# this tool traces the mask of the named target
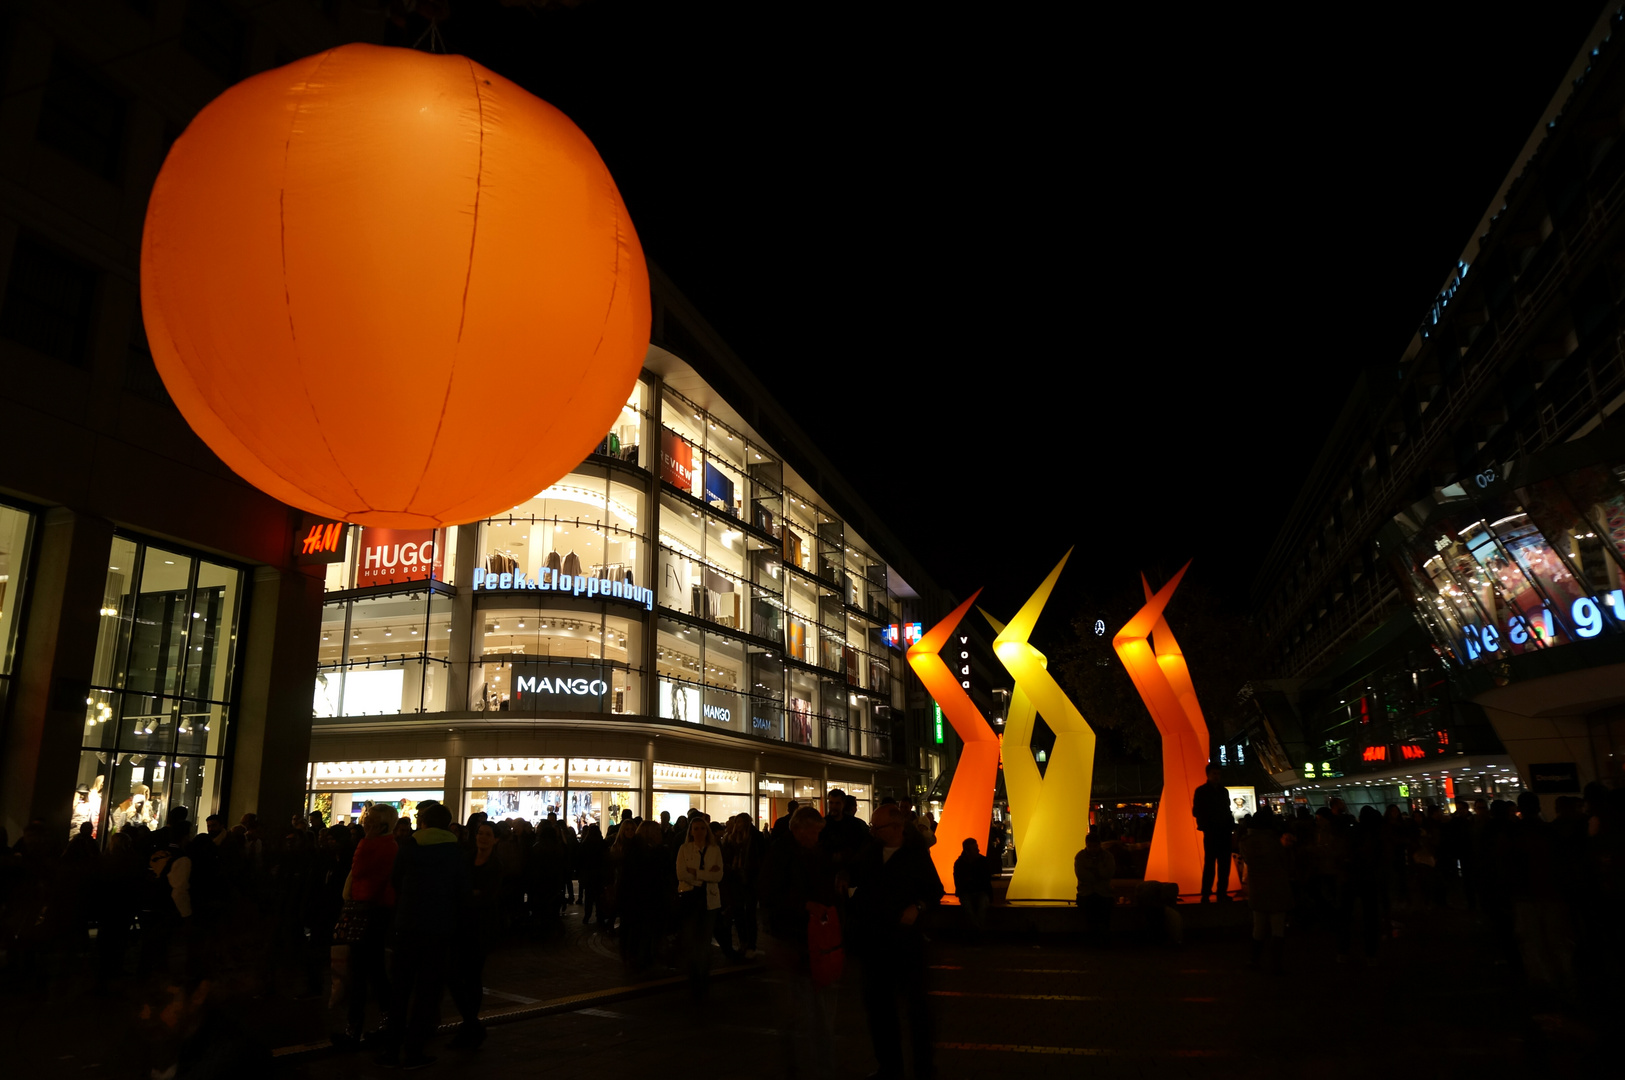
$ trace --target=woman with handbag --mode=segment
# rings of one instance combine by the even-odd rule
[[[388,805],[376,804],[366,809],[362,821],[365,838],[357,845],[343,893],[343,909],[334,932],[335,950],[347,944],[349,951],[347,990],[347,1024],[343,1039],[353,1045],[361,1041],[369,992],[375,996],[384,1015],[381,1029],[389,1026],[388,1008],[390,989],[385,969],[384,953],[395,904],[392,873],[399,846],[394,836],[398,813]]]
[[[709,821],[702,813],[690,817],[688,840],[679,849],[676,860],[676,871],[681,923],[681,940],[685,950],[692,992],[696,999],[702,998],[707,988],[714,914],[721,906],[719,883],[725,878],[721,846],[714,841]]]

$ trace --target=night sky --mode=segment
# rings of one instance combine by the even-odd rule
[[[866,5],[683,4],[605,0],[543,12],[461,0],[443,30],[448,50],[468,54],[564,109],[597,144],[625,196],[644,245],[939,581],[961,595],[984,584],[992,610],[1010,613],[1070,545],[1078,546],[1061,598],[1069,606],[1123,588],[1142,567],[1160,579],[1194,556],[1193,577],[1243,607],[1255,574],[1359,369],[1395,363],[1602,8],[1596,3],[1379,7],[1306,6],[1290,14],[1211,5],[1195,16],[1157,7],[1084,19],[1068,4],[1018,11],[990,4],[883,14]]]

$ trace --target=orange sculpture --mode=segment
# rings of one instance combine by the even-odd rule
[[[1147,603],[1113,638],[1113,645],[1162,736],[1164,778],[1147,866],[1146,879],[1178,883],[1182,894],[1199,891],[1202,868],[1202,840],[1192,813],[1193,790],[1204,782],[1209,756],[1208,729],[1182,652],[1164,617],[1164,610],[1187,569],[1189,562],[1155,595],[1141,575]],[[1215,885],[1228,892],[1230,868],[1226,868],[1226,880]]]
[[[906,660],[964,743],[935,833],[938,843],[931,848],[932,859],[943,882],[952,882],[952,865],[961,852],[964,839],[976,838],[979,850],[986,854],[999,761],[999,746],[995,734],[939,654],[979,594],[980,589],[907,649]]]
[[[625,404],[647,352],[650,322],[649,276],[638,238],[611,176],[586,136],[564,115],[511,82],[463,57],[349,44],[261,74],[232,87],[202,110],[172,147],[150,197],[142,243],[140,295],[150,348],[165,385],[195,432],[241,477],[280,500],[326,517],[392,528],[424,528],[490,517],[543,491],[593,450]]]

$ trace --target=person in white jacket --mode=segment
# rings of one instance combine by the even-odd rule
[[[704,997],[707,988],[710,963],[710,948],[715,913],[721,906],[720,885],[724,875],[724,865],[720,846],[713,837],[708,817],[696,812],[689,820],[689,838],[678,851],[676,862],[682,933],[681,940],[686,951],[692,992],[697,1000]]]

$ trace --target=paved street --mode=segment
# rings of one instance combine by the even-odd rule
[[[1337,965],[1321,937],[1310,934],[1293,941],[1282,977],[1244,970],[1247,949],[1239,927],[1214,931],[1179,948],[1119,944],[1101,951],[1071,941],[1030,939],[973,946],[942,941],[936,947],[931,974],[941,1075],[947,1078],[1088,1076],[1250,1076],[1273,1071],[1313,1077],[1366,1076],[1402,1065],[1432,1076],[1462,1075],[1517,1063],[1561,1065],[1579,1044],[1568,1032],[1543,1051],[1532,1044],[1532,1028],[1464,913],[1454,913],[1436,924],[1411,924],[1409,935],[1386,945],[1380,966]],[[559,1077],[664,1075],[686,1057],[703,1076],[784,1076],[775,976],[764,969],[716,980],[704,1018],[699,1019],[679,988],[540,1018],[492,1025],[486,1046],[474,1054],[430,1048],[440,1059],[421,1076],[537,1072]],[[841,1076],[863,1077],[873,1066],[855,978],[847,977],[838,993],[835,1050]],[[282,1061],[302,1078],[340,1080],[391,1075],[362,1056],[303,1055]],[[515,1008],[514,999],[534,996],[492,986],[506,996],[487,1000],[491,1011]]]

